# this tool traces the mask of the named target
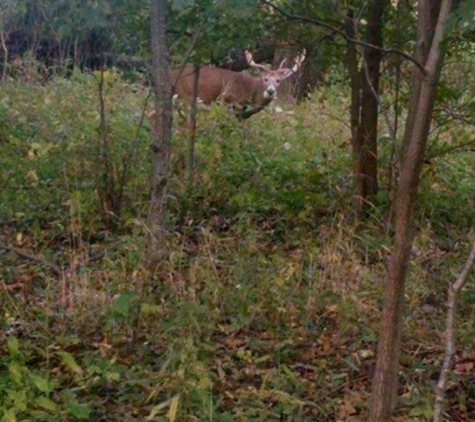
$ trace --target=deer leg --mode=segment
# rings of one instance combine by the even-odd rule
[[[237,119],[241,121],[249,118],[253,115],[266,108],[261,106],[255,107],[248,105],[249,106],[244,106],[236,115]]]

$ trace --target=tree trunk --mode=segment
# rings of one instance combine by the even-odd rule
[[[347,63],[350,79],[351,98],[350,113],[351,140],[352,144],[352,168],[354,179],[354,184],[355,198],[360,198],[359,176],[362,171],[360,158],[362,154],[362,147],[359,134],[360,128],[361,89],[361,75],[359,71],[357,47],[354,43],[349,42],[347,45]],[[352,10],[348,10],[345,22],[345,27],[346,33],[351,40],[357,37],[354,20],[354,15]],[[355,203],[356,208],[360,208],[358,199]]]
[[[358,215],[372,201],[378,190],[377,159],[377,146],[378,124],[380,67],[382,56],[381,50],[365,47],[363,55],[363,61],[360,71],[358,71],[356,48],[352,43],[348,47],[348,59],[352,93],[351,116],[353,159],[353,170],[355,185],[355,206]],[[369,44],[379,47],[383,45],[382,33],[384,12],[388,4],[388,0],[381,1],[377,0],[372,0],[369,5],[369,13],[365,41]],[[346,31],[349,37],[353,39],[358,37],[351,13],[349,11],[346,21]]]
[[[187,182],[189,188],[192,188],[194,179],[195,159],[196,130],[197,105],[199,80],[200,66],[195,64],[193,67],[193,79],[192,96],[190,105],[187,125],[188,127],[188,149],[187,172]]]
[[[362,145],[361,166],[362,173],[360,174],[357,194],[359,193],[363,201],[372,201],[378,190],[377,157],[378,115],[379,107],[379,91],[380,65],[382,57],[381,51],[371,48],[365,48],[362,69],[362,88],[361,105],[360,130],[358,134],[360,137],[359,143]],[[388,1],[373,0],[370,4],[370,15],[368,21],[366,40],[368,43],[382,48],[383,43],[382,32],[384,11]]]
[[[156,265],[166,252],[166,245],[164,241],[167,205],[166,201],[168,182],[171,140],[172,136],[172,112],[171,89],[168,70],[169,64],[168,51],[166,41],[166,24],[165,19],[167,0],[151,0],[151,30],[152,64],[151,72],[153,89],[155,96],[155,108],[153,136],[153,141],[151,147],[152,172],[151,181],[151,200],[148,220],[149,230],[148,259],[150,264]]]
[[[409,261],[414,235],[412,213],[417,193],[422,165],[424,158],[438,82],[444,55],[442,41],[449,12],[452,6],[452,0],[420,0],[418,10],[418,23],[417,56],[426,71],[424,75],[416,65],[413,74],[413,89],[408,112],[401,160],[400,179],[395,200],[395,237],[393,253],[390,258],[381,319],[376,366],[374,375],[369,420],[373,422],[389,422],[394,405],[397,392],[397,374],[399,362],[404,305],[404,291]]]

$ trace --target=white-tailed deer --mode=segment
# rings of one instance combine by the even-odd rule
[[[251,53],[246,51],[246,58],[249,65],[263,71],[262,75],[257,77],[246,73],[233,71],[212,66],[204,66],[199,69],[197,100],[207,105],[217,101],[232,107],[235,115],[240,120],[245,119],[262,110],[272,102],[277,97],[277,89],[281,82],[298,71],[305,58],[305,51],[296,58],[293,68],[284,68],[285,58],[277,70],[269,70],[264,65],[255,63]],[[179,70],[174,69],[170,73],[170,79],[176,96],[180,99],[191,99],[194,85],[194,69],[191,65]]]

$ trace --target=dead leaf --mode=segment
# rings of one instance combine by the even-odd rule
[[[178,395],[176,395],[171,401],[170,408],[167,414],[167,416],[170,422],[174,422],[176,419],[178,408],[180,396]]]

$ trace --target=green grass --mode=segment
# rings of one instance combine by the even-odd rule
[[[41,84],[11,83],[0,87],[0,204],[0,242],[36,255],[33,260],[2,250],[0,303],[3,315],[0,366],[0,417],[2,421],[139,421],[357,421],[365,419],[376,341],[386,262],[391,246],[385,227],[386,204],[378,204],[364,223],[355,223],[352,216],[351,154],[346,113],[348,102],[335,87],[325,88],[315,99],[279,113],[268,109],[240,125],[220,106],[199,113],[195,185],[188,190],[182,164],[187,152],[185,134],[174,132],[168,242],[171,256],[153,271],[143,266],[149,186],[148,122],[139,127],[148,92],[123,81],[117,74],[107,72],[105,100],[112,177],[125,193],[112,221],[105,212],[99,191],[104,175],[99,146],[98,75],[76,75],[69,79],[54,78]],[[466,257],[475,206],[470,169],[475,167],[475,154],[470,150],[437,156],[425,168],[416,218],[418,230],[408,286],[399,411],[406,421],[429,421],[433,397],[431,382],[437,377],[443,352],[442,339],[447,283],[453,280]],[[450,417],[473,417],[474,394],[468,369],[454,375],[448,410]],[[461,294],[458,355],[463,362],[473,359],[474,294],[468,289]],[[88,257],[106,251],[100,259],[88,261]]]

